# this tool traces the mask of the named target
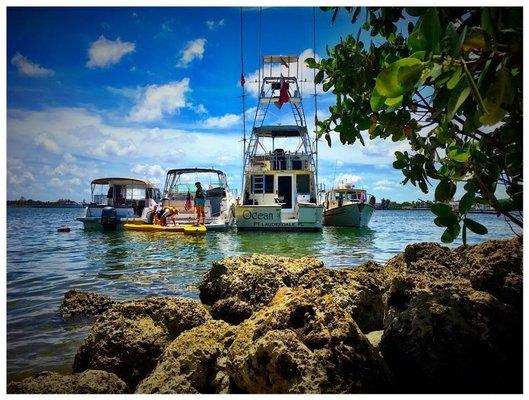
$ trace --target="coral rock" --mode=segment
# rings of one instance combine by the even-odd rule
[[[212,305],[212,311],[216,311],[216,318],[224,319],[229,322],[235,322],[247,317],[250,307],[254,312],[269,303],[280,287],[289,287],[296,286],[301,276],[312,270],[323,268],[323,263],[315,258],[307,257],[296,259],[285,257],[255,254],[250,256],[228,257],[212,263],[212,267],[205,275],[199,286],[200,292],[200,298],[204,304]],[[215,302],[231,298],[217,306]]]
[[[65,293],[64,299],[61,304],[59,310],[61,317],[66,320],[69,319],[87,317],[100,315],[108,309],[115,303],[109,296],[101,295],[89,292],[85,292],[72,289]]]
[[[114,374],[98,370],[87,370],[81,373],[70,375],[63,375],[53,372],[43,372],[18,382],[10,382],[7,388],[7,392],[11,394],[120,394],[127,393],[128,389],[126,384]]]
[[[348,313],[340,307],[330,295],[323,295],[317,290],[281,288],[271,303],[239,325],[236,337],[228,352],[228,370],[238,388],[251,393],[364,393],[383,392],[388,390],[390,379],[384,363]]]
[[[117,304],[99,317],[92,327],[90,333],[77,352],[74,362],[74,373],[88,369],[99,369],[114,373],[126,382],[131,388],[135,388],[138,382],[154,369],[158,359],[167,345],[181,333],[203,323],[210,317],[204,307],[194,300],[181,298],[166,298],[148,297],[144,299],[134,300]]]
[[[231,344],[235,335],[235,328],[223,321],[211,320],[199,326],[183,333],[167,347],[155,370],[139,384],[136,393],[230,393],[231,378],[225,372],[227,349]]]

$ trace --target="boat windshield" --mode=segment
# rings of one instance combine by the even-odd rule
[[[209,190],[217,188],[221,188],[226,189],[227,187],[225,176],[214,171],[208,172],[199,171],[201,172],[186,172],[182,173],[178,172],[169,173],[167,177],[164,192],[165,196],[176,194],[186,194],[188,191],[192,193],[196,191],[195,183],[200,182],[205,190]]]
[[[138,185],[93,184],[92,187],[92,202],[99,205],[127,205],[133,201],[144,200],[148,194],[145,187],[141,187]],[[161,196],[158,189],[147,189],[150,190],[158,191],[158,195],[161,199]],[[154,192],[153,195],[157,195]]]

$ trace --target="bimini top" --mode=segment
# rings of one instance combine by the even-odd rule
[[[204,168],[182,168],[180,169],[172,169],[167,172],[167,175],[172,174],[195,173],[215,173],[219,175],[225,175],[223,171],[219,170]]]
[[[112,177],[110,178],[99,178],[92,181],[90,185],[107,185],[111,184],[116,185],[138,184],[139,185],[149,187],[154,187],[150,181],[143,179],[136,178],[116,177]]]
[[[307,128],[295,125],[272,125],[270,126],[263,126],[254,128],[254,133],[261,137],[298,137],[303,135],[307,133]]]

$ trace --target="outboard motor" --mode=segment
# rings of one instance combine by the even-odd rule
[[[101,216],[101,224],[104,231],[115,231],[117,228],[118,218],[116,209],[113,207],[107,206],[102,209]]]

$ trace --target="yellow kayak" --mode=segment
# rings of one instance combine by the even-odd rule
[[[184,234],[191,235],[205,234],[207,230],[205,226],[203,225],[196,226],[192,225],[185,225],[183,229],[184,233]]]
[[[163,231],[172,232],[183,232],[186,227],[181,225],[173,226],[164,226],[149,224],[131,224],[127,223],[123,225],[123,230],[133,231],[154,232],[159,232]]]

